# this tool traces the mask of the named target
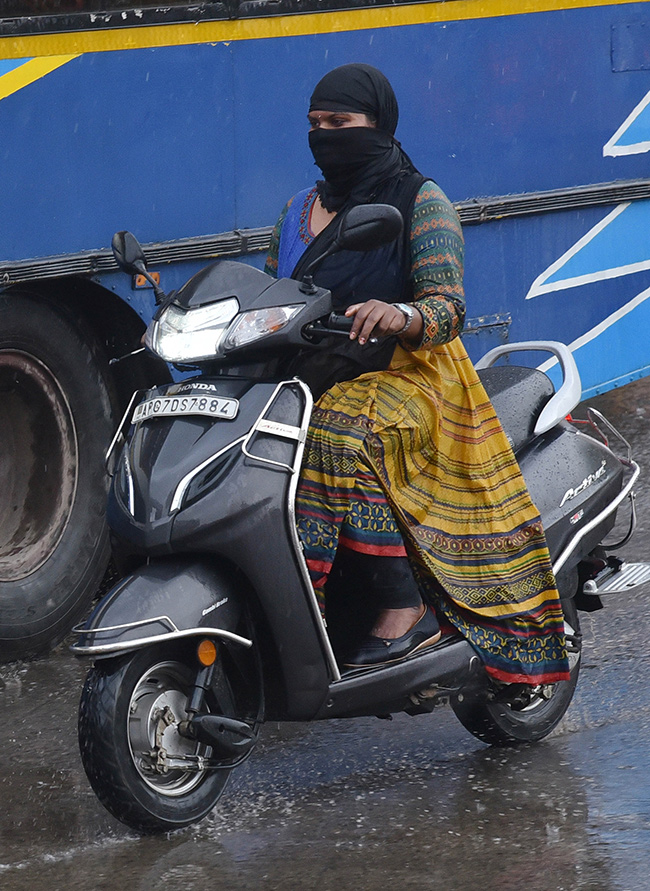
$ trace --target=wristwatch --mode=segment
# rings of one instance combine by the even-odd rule
[[[404,334],[410,326],[413,320],[415,310],[411,305],[404,303],[394,303],[393,306],[402,312],[405,316],[405,323],[401,329],[396,333],[398,336]]]

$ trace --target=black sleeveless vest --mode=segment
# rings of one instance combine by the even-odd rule
[[[413,296],[411,277],[410,242],[412,213],[416,197],[426,178],[418,173],[408,173],[396,177],[377,190],[371,202],[391,204],[399,209],[404,220],[404,229],[401,237],[390,244],[369,252],[340,251],[325,259],[314,274],[314,284],[332,291],[334,311],[343,312],[350,305],[375,299],[390,303],[411,301]],[[397,340],[395,336],[382,339],[378,344],[367,343],[362,346],[356,341],[338,337],[323,350],[301,352],[292,364],[291,371],[307,383],[317,398],[335,383],[353,379],[366,372],[384,370],[390,363]],[[323,252],[335,239],[340,221],[339,213],[307,248],[295,267],[291,277],[300,280],[310,262]]]

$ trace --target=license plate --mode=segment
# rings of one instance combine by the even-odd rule
[[[155,417],[168,417],[192,415],[208,416],[217,419],[234,419],[238,412],[239,404],[238,400],[230,398],[201,395],[171,396],[162,396],[149,399],[137,405],[132,418],[132,423],[137,423]]]

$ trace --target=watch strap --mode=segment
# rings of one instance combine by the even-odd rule
[[[398,336],[406,332],[410,326],[413,320],[415,311],[413,307],[405,303],[396,303],[393,305],[405,315],[405,323],[401,329],[397,333]]]

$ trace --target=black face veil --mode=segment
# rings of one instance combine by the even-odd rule
[[[315,88],[310,101],[310,111],[339,111],[366,114],[376,126],[311,130],[309,136],[310,147],[317,165],[326,179],[317,184],[321,202],[328,211],[339,211],[344,207],[374,201],[379,188],[397,177],[416,170],[394,137],[398,119],[398,104],[393,90],[387,78],[376,68],[363,64],[350,64],[336,68],[324,76]]]

